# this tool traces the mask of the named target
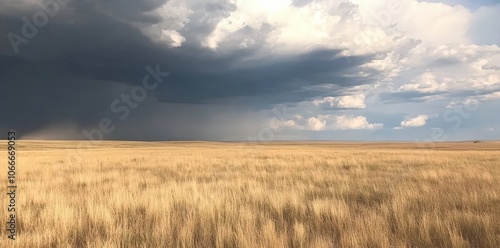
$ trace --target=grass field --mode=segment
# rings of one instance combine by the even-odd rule
[[[412,143],[275,143],[244,145],[237,143],[175,142],[106,142],[81,146],[76,142],[48,141],[19,141],[17,145],[18,223],[18,236],[16,241],[7,240],[4,225],[0,239],[1,247],[410,247],[500,247],[500,143],[439,143],[432,149],[423,149]],[[2,222],[7,219],[7,199],[2,192]],[[7,176],[7,166],[1,165],[0,177],[3,185]],[[6,155],[0,161],[3,165],[7,164]],[[6,144],[1,144],[0,151],[6,151]]]

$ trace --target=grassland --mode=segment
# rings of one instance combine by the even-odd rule
[[[282,247],[500,247],[500,143],[439,143],[432,149],[421,149],[416,144],[394,143],[276,143],[244,145],[236,143],[174,142],[102,142],[94,145],[57,141],[18,141],[18,237],[16,241],[7,240],[4,226],[0,242],[3,247]],[[7,198],[2,194],[2,219],[6,219]],[[0,173],[3,185],[7,176],[7,166],[1,166]],[[0,162],[6,165],[6,155],[1,157]],[[6,151],[5,144],[1,144],[0,151]]]

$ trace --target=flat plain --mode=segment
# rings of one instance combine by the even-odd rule
[[[424,146],[414,143],[279,142],[269,143],[163,142],[131,142],[111,141],[90,143],[77,141],[21,141],[17,143],[18,236],[15,241],[8,240],[3,226],[0,243],[15,247],[410,247],[500,247],[500,143],[491,142],[438,143]],[[7,155],[1,157],[0,177],[3,186],[7,177]],[[7,219],[7,197],[2,192],[0,212],[3,220]],[[6,141],[0,147],[6,153]]]

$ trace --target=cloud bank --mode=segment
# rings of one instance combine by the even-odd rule
[[[276,139],[318,139],[319,133],[323,139],[415,139],[415,134],[393,129],[418,129],[424,137],[427,129],[443,129],[449,139],[475,138],[500,138],[497,128],[500,118],[491,113],[500,100],[500,41],[495,23],[499,21],[500,5],[486,1],[472,5],[460,2],[404,0],[400,1],[378,0],[273,1],[199,0],[96,1],[58,0],[36,1],[0,2],[0,97],[4,102],[0,110],[7,117],[0,119],[0,130],[16,129],[27,138],[86,138],[82,130],[97,130],[103,119],[110,119],[113,131],[103,134],[104,139],[133,139],[164,140],[179,139],[244,140],[270,129]],[[158,86],[140,95],[146,76],[149,83],[158,82]],[[169,72],[168,77],[158,79],[161,72]],[[129,114],[122,119],[126,107]]]

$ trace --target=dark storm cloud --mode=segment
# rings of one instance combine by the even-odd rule
[[[446,99],[459,99],[476,98],[480,98],[486,95],[492,94],[500,91],[500,87],[496,86],[489,86],[482,89],[477,90],[461,89],[455,89],[452,91],[440,91],[430,92],[408,91],[386,92],[379,94],[380,99],[387,103],[415,102],[424,102],[428,100],[428,97],[435,96],[440,96]]]
[[[232,58],[225,58],[219,61],[220,66],[209,71],[193,71],[192,67],[171,67],[172,75],[162,89],[158,96],[160,101],[202,103],[215,99],[234,97],[249,97],[260,96],[269,94],[286,98],[269,99],[265,104],[275,104],[284,101],[296,102],[312,96],[321,96],[326,93],[310,88],[324,84],[334,84],[344,87],[348,87],[368,83],[369,79],[355,80],[341,76],[350,69],[365,62],[368,58],[362,57],[340,58],[334,57],[341,51],[327,51],[323,50],[279,61],[261,61],[244,68],[230,69]],[[198,61],[191,61],[186,64],[198,64]],[[204,63],[212,63],[208,61],[198,65],[202,68]]]
[[[202,104],[214,102],[231,104],[230,99],[239,98],[252,99],[243,106],[250,109],[267,108],[276,103],[297,102],[317,96],[332,95],[316,88],[324,84],[335,84],[341,88],[371,83],[373,78],[348,78],[344,76],[374,57],[370,56],[348,58],[339,56],[340,50],[328,50],[320,49],[307,54],[286,57],[264,58],[242,62],[245,58],[262,51],[264,36],[272,27],[264,25],[260,30],[244,29],[235,35],[250,35],[257,38],[253,49],[243,49],[221,53],[201,47],[198,41],[213,30],[218,21],[234,10],[234,6],[226,2],[200,2],[193,5],[191,20],[180,33],[187,39],[183,46],[176,48],[169,48],[154,43],[134,26],[123,20],[153,24],[159,22],[160,17],[145,13],[162,5],[166,1],[73,1],[68,3],[65,9],[49,20],[49,24],[38,29],[38,34],[27,43],[19,45],[19,53],[15,54],[6,36],[9,31],[20,34],[24,23],[20,17],[30,17],[37,9],[10,8],[6,2],[0,4],[5,11],[0,11],[2,21],[0,49],[0,97],[4,103],[0,107],[0,112],[9,118],[0,118],[0,128],[16,128],[28,132],[50,123],[69,121],[82,126],[87,126],[110,114],[110,103],[128,90],[127,86],[140,85],[146,73],[145,67],[158,65],[170,75],[163,84],[151,93],[159,102],[170,103]],[[112,138],[128,138],[126,134]],[[154,114],[143,108],[144,113]],[[227,49],[231,45],[222,43]],[[8,9],[14,10],[7,14]]]
[[[292,5],[298,7],[302,7],[312,2],[312,0],[293,0],[292,3]]]
[[[401,91],[399,92],[384,92],[379,94],[380,99],[387,103],[413,102],[425,102],[427,97],[434,96],[444,95],[449,93],[450,92],[442,91],[431,92],[409,91]]]
[[[0,107],[2,112],[9,118],[0,118],[0,127],[8,126],[28,130],[35,129],[41,126],[60,121],[73,121],[77,123],[85,124],[107,113],[110,100],[120,95],[116,94],[126,87],[115,84],[94,80],[86,80],[72,74],[68,67],[44,62],[35,62],[0,56],[0,80],[1,84],[0,97],[4,104]]]
[[[464,98],[478,96],[482,96],[494,93],[500,91],[500,87],[496,86],[498,87],[487,87],[483,89],[477,90],[461,90],[454,92],[449,95],[452,97],[462,97]]]
[[[490,66],[486,65],[483,65],[482,68],[484,70],[491,70],[500,71],[500,66],[496,66],[494,65]]]

